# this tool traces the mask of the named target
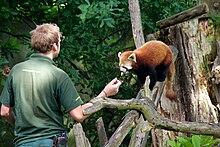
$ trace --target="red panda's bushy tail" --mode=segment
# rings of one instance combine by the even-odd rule
[[[172,62],[169,67],[169,68],[166,81],[166,97],[170,99],[171,100],[173,100],[176,96],[176,94],[173,90],[173,80],[175,72],[175,66],[173,62]]]

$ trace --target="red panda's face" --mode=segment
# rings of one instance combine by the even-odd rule
[[[136,62],[136,57],[135,53],[134,53],[131,51],[127,51],[122,53],[120,52],[118,53],[119,61],[119,65],[121,73],[122,76],[123,74],[128,72],[128,71],[133,69],[135,68],[137,63]]]

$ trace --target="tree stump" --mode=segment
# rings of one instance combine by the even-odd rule
[[[210,25],[210,20],[206,18],[196,18],[189,21],[178,24],[164,29],[160,31],[162,37],[159,39],[170,45],[172,45],[177,48],[179,52],[175,64],[176,74],[174,79],[175,83],[175,89],[177,92],[177,98],[172,101],[163,96],[158,107],[158,111],[164,116],[172,120],[188,121],[193,122],[197,122],[218,123],[218,118],[216,108],[213,104],[210,98],[211,92],[209,87],[212,87],[211,80],[211,73],[212,59],[213,53],[216,49],[214,44],[213,46],[214,38],[214,27]],[[155,136],[158,147],[162,147],[166,146],[166,140],[174,137],[179,134],[175,132],[171,132],[158,129],[155,132]]]

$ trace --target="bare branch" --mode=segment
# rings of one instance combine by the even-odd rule
[[[101,117],[96,121],[96,125],[98,132],[99,139],[100,145],[100,147],[104,147],[106,143],[108,140],[104,125],[104,123],[102,117]]]
[[[144,118],[154,127],[152,128],[159,128],[167,130],[182,132],[189,133],[207,135],[212,135],[220,137],[220,127],[216,124],[212,124],[193,122],[186,122],[188,121],[183,122],[171,120],[163,117],[158,114],[156,108],[155,110],[155,106],[151,100],[147,98],[145,99],[141,99],[137,100],[135,99],[123,100],[119,100],[107,98],[97,98],[99,99],[95,98],[94,97],[93,102],[95,102],[93,106],[88,108],[84,110],[84,114],[86,115],[94,113],[102,109],[103,108],[113,108],[121,110],[130,109],[137,110],[143,113]]]
[[[74,134],[76,143],[76,147],[91,147],[90,143],[89,142],[88,138],[86,138],[86,137],[81,124],[80,123],[76,123],[78,124],[75,124],[73,130],[74,130]]]
[[[209,10],[207,4],[203,3],[205,4],[201,4],[189,9],[177,14],[165,19],[161,20],[157,22],[156,21],[156,25],[160,28],[163,28],[171,26],[176,24],[179,23],[186,21],[201,15],[207,13]]]
[[[131,111],[125,115],[129,116],[127,117],[126,117],[114,133],[109,140],[108,145],[107,143],[105,147],[113,147],[117,146],[121,144],[123,140],[132,128],[136,126],[136,123],[139,116],[137,111]]]

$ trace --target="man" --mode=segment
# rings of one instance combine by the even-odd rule
[[[81,122],[89,116],[83,116],[83,110],[93,104],[91,103],[82,104],[83,103],[68,75],[62,70],[56,67],[53,59],[59,55],[60,49],[60,39],[62,36],[58,26],[54,24],[42,24],[32,31],[31,32],[31,40],[32,46],[35,50],[35,54],[31,55],[30,59],[14,66],[10,72],[0,98],[2,104],[1,109],[1,114],[10,124],[15,125],[15,145],[20,147],[27,146],[33,147],[34,146],[58,146],[59,143],[66,139],[64,126],[63,125],[63,115],[61,109],[61,105],[65,111],[69,113],[75,121]],[[111,81],[97,97],[113,96],[118,93],[121,82],[115,78]],[[15,111],[15,115],[13,111],[13,107]]]

